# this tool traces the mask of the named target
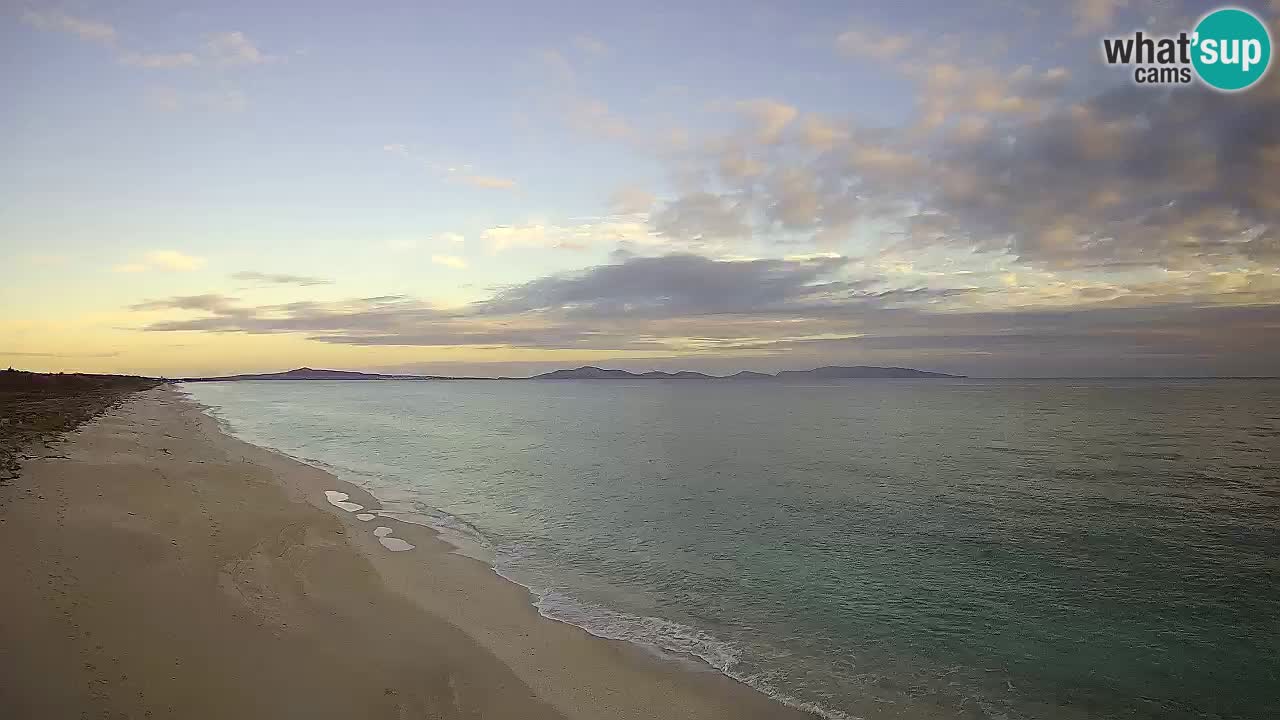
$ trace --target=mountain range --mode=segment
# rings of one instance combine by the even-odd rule
[[[381,380],[471,380],[484,379],[507,380],[692,380],[784,381],[857,378],[874,379],[945,378],[960,378],[964,376],[946,374],[896,367],[854,366],[828,366],[807,370],[787,370],[772,374],[744,370],[729,376],[717,376],[691,371],[670,372],[658,371],[635,373],[624,370],[584,366],[579,368],[558,370],[526,378],[485,378],[365,373],[353,371],[302,368],[281,372],[176,379],[182,382],[243,381],[297,381],[320,380],[364,381]]]

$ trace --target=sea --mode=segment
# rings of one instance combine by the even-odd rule
[[[234,435],[321,467],[374,493],[389,516],[430,525],[504,577],[526,586],[542,615],[733,677],[785,702],[830,717],[1226,719],[1280,718],[1280,380],[972,380],[932,379],[805,382],[667,381],[419,381],[190,383],[182,386]]]

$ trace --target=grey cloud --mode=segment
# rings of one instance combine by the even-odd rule
[[[156,322],[143,327],[150,331],[289,333],[326,343],[355,345],[456,346],[663,352],[717,358],[730,365],[739,360],[771,358],[775,366],[840,363],[909,365],[970,374],[1038,375],[1097,374],[1259,374],[1280,364],[1280,306],[1266,301],[1269,286],[1239,285],[1235,306],[1214,306],[1210,297],[1174,303],[1161,300],[1171,291],[1156,284],[1143,293],[1117,294],[1084,286],[1076,302],[1088,306],[1046,310],[964,311],[953,301],[999,294],[991,288],[890,286],[884,279],[848,279],[859,268],[842,256],[721,262],[692,254],[657,257],[628,256],[615,263],[545,277],[496,291],[491,298],[460,308],[437,308],[405,295],[247,307],[221,295],[183,296],[134,305],[144,311],[167,309],[204,313],[199,317]]]
[[[655,257],[631,257],[620,263],[593,267],[578,273],[549,276],[503,290],[479,306],[482,313],[504,314],[541,310],[564,309],[575,316],[617,316],[621,315],[676,316],[762,311],[781,306],[832,298],[856,288],[850,283],[829,278],[848,264],[847,258],[825,257],[808,260],[765,259],[746,261],[719,261],[687,253]]]
[[[862,334],[820,338],[785,338],[733,344],[735,352],[764,353],[794,361],[802,357],[829,360],[911,364],[979,376],[1198,375],[1273,375],[1280,364],[1280,345],[1273,332],[1280,322],[1280,305],[1206,307],[1187,303],[1175,305],[1019,312],[933,313],[918,308],[881,311],[857,325]]]
[[[952,223],[947,240],[980,243],[996,239],[1018,258],[1055,267],[1095,267],[1145,265],[1171,267],[1238,263],[1243,260],[1274,262],[1277,247],[1273,229],[1280,219],[1280,76],[1270,75],[1265,87],[1231,96],[1194,87],[1164,93],[1143,87],[1121,87],[1052,115],[943,153],[932,173],[925,202]]]
[[[653,217],[652,224],[655,230],[663,235],[692,240],[711,240],[729,238],[744,238],[751,234],[744,208],[735,199],[707,192],[696,192],[677,199],[661,208]]]
[[[1117,272],[1140,267],[1176,269],[1233,268],[1252,263],[1276,269],[1280,251],[1280,74],[1270,73],[1259,87],[1237,94],[1218,93],[1196,86],[1166,90],[1126,85],[1080,100],[1066,94],[1066,72],[1021,69],[1005,77],[979,75],[992,98],[1008,91],[1025,100],[1019,112],[1005,113],[952,104],[934,127],[926,123],[900,130],[845,128],[814,145],[798,122],[765,143],[739,133],[707,142],[676,161],[683,192],[650,219],[656,231],[673,236],[795,243],[799,237],[828,247],[844,241],[860,220],[899,226],[907,237],[885,250],[907,252],[929,246],[1007,255],[1028,266]],[[969,93],[964,72],[954,68],[956,92]]]
[[[178,310],[200,310],[218,314],[234,314],[238,309],[237,304],[240,299],[219,294],[206,294],[186,296],[178,296],[157,300],[151,300],[129,306],[129,309],[137,311]]]
[[[334,280],[310,276],[276,273],[266,273],[250,271],[243,271],[232,274],[232,278],[245,281],[268,284],[310,286],[332,284]]]
[[[221,295],[181,296],[134,305],[135,310],[201,310],[203,317],[158,321],[145,326],[145,330],[302,334],[322,342],[382,345],[507,345],[526,347],[583,347],[627,349],[669,346],[671,338],[715,335],[715,329],[742,337],[752,333],[777,331],[780,318],[807,313],[833,316],[858,304],[880,307],[911,300],[921,289],[886,290],[839,278],[849,261],[839,257],[782,260],[720,261],[694,255],[672,255],[660,257],[629,257],[619,263],[592,267],[577,273],[554,275],[499,290],[491,298],[460,309],[442,310],[408,297],[392,296],[333,302],[306,301],[280,305],[244,306]],[[698,319],[712,314],[722,318],[712,324]]]

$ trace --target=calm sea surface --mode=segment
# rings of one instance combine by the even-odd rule
[[[256,382],[184,385],[242,438],[324,466],[383,498],[389,513],[432,523],[483,547],[499,573],[532,588],[543,613],[608,637],[628,639],[701,660],[778,697],[824,709],[831,717],[923,714],[960,718],[1280,718],[1280,381],[960,381],[841,381],[813,385],[723,382]]]

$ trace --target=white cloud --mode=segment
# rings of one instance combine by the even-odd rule
[[[152,69],[167,69],[193,66],[199,63],[198,59],[193,53],[185,52],[166,54],[150,54],[131,52],[126,52],[120,55],[120,62],[127,65]]]
[[[437,254],[431,256],[432,263],[456,269],[465,269],[468,265],[466,260],[458,256]]]
[[[656,199],[652,193],[634,186],[622,187],[610,196],[609,203],[610,207],[614,212],[625,215],[646,213],[651,210]]]
[[[462,181],[472,186],[486,189],[509,190],[513,189],[518,185],[514,179],[500,177],[483,175],[468,175],[462,177]]]
[[[567,225],[535,223],[498,226],[487,229],[480,234],[480,239],[487,243],[491,252],[500,252],[507,249],[533,247],[580,250],[596,244],[614,244],[622,242],[646,245],[662,244],[664,240],[651,231],[644,217],[631,219],[605,218],[598,221]]]
[[[605,102],[590,98],[578,98],[568,102],[567,116],[571,125],[579,131],[611,139],[620,140],[629,137],[633,131],[629,123],[619,115],[610,109]]]
[[[537,53],[537,57],[554,81],[561,83],[572,83],[576,75],[571,65],[561,52],[553,49],[544,49]]]
[[[797,117],[799,111],[794,107],[772,99],[763,98],[737,102],[736,108],[755,122],[754,136],[756,141],[762,144],[772,144],[778,142],[784,129]]]
[[[890,60],[900,55],[911,46],[911,39],[904,35],[884,34],[875,34],[856,29],[852,29],[838,35],[836,42],[836,48],[843,54],[850,56],[859,56],[882,60]]]
[[[119,264],[112,267],[113,272],[134,273],[154,270],[171,271],[192,271],[204,266],[206,262],[204,258],[190,255],[174,250],[154,250],[144,254],[139,261]]]
[[[172,250],[157,250],[149,252],[144,256],[144,260],[151,266],[161,269],[180,271],[187,271],[197,269],[205,264],[205,258],[187,255],[181,252]]]
[[[117,33],[113,26],[107,23],[79,18],[57,10],[40,11],[28,10],[23,13],[23,20],[37,29],[64,32],[76,35],[83,39],[110,45],[116,41]]]
[[[808,112],[801,123],[800,128],[801,140],[810,147],[819,150],[827,150],[849,139],[850,133],[843,128],[831,123],[821,116]]]
[[[1128,0],[1075,0],[1073,11],[1077,24],[1076,28],[1078,33],[1085,33],[1103,30],[1109,27],[1116,12],[1122,7],[1128,4]]]
[[[443,242],[454,243],[462,243],[465,241],[465,237],[460,234],[452,232],[445,232],[438,235],[436,239]]]
[[[153,53],[140,52],[123,47],[117,30],[110,23],[76,17],[57,10],[40,11],[28,10],[23,14],[24,21],[38,29],[73,34],[84,40],[100,44],[114,51],[122,64],[149,69],[165,69],[198,66],[201,59],[193,52]],[[213,58],[242,62],[261,62],[267,59],[240,33],[220,33],[210,37],[205,49]]]
[[[216,33],[209,35],[205,45],[205,50],[213,59],[216,63],[224,65],[241,65],[260,64],[270,61],[270,57],[261,52],[256,46],[242,31]]]

